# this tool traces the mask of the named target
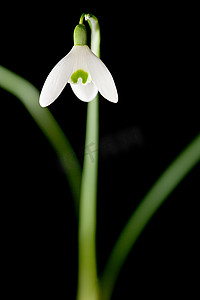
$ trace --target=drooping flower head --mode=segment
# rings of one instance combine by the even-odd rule
[[[90,49],[87,45],[87,34],[85,25],[79,23],[74,30],[74,45],[69,53],[57,63],[48,76],[41,91],[39,102],[42,107],[46,107],[56,100],[64,88],[67,83],[70,83],[72,90],[79,99],[86,102],[92,101],[99,91],[102,96],[108,100],[115,103],[118,102],[118,96],[115,84],[111,74],[105,65]]]

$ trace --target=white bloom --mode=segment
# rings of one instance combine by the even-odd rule
[[[73,91],[80,100],[87,102],[92,101],[97,94],[98,90],[102,96],[108,100],[115,103],[118,101],[118,96],[115,84],[111,74],[107,68],[101,60],[91,51],[87,45],[75,45],[72,49],[64,58],[60,60],[52,70],[48,76],[46,80],[42,89],[39,101],[40,105],[43,107],[50,105],[54,101],[55,101],[62,91],[67,83],[69,82],[71,86]]]

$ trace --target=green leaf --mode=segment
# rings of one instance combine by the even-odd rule
[[[119,273],[126,259],[137,239],[154,214],[183,179],[192,169],[196,165],[200,162],[200,133],[171,164],[152,187],[134,212],[124,228],[115,245],[109,258],[101,279],[102,295],[102,300],[109,300],[110,298]]]
[[[73,149],[65,135],[60,127],[50,112],[47,108],[42,108],[39,104],[39,91],[29,82],[23,78],[14,73],[0,65],[0,87],[6,90],[14,95],[21,101],[35,121],[44,134],[45,135],[56,152],[60,160],[68,180],[71,191],[73,197],[75,202],[75,206],[78,214],[79,204],[80,189],[81,175],[81,170],[80,165]]]

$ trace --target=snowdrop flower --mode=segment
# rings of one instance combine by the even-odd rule
[[[48,76],[41,91],[39,102],[42,107],[46,107],[56,100],[64,88],[67,83],[70,83],[72,90],[79,99],[86,102],[93,100],[99,91],[102,96],[108,100],[115,103],[118,102],[118,96],[115,84],[111,74],[104,64],[90,49],[87,45],[87,34],[85,25],[79,23],[74,30],[74,45],[70,52],[56,64]]]

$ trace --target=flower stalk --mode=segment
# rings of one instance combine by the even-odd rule
[[[97,274],[96,255],[96,213],[97,191],[98,160],[99,121],[99,104],[98,93],[94,100],[88,103],[87,116],[85,146],[85,153],[83,167],[80,198],[79,223],[79,266],[78,287],[77,300],[99,300],[99,295]],[[90,15],[84,15],[85,19],[96,25],[91,27],[92,34],[91,39],[91,49],[99,58],[100,52],[100,30],[97,18],[93,19]],[[89,156],[87,150],[89,145],[94,145],[94,150],[92,153],[93,157]],[[92,42],[95,36],[96,43]]]

